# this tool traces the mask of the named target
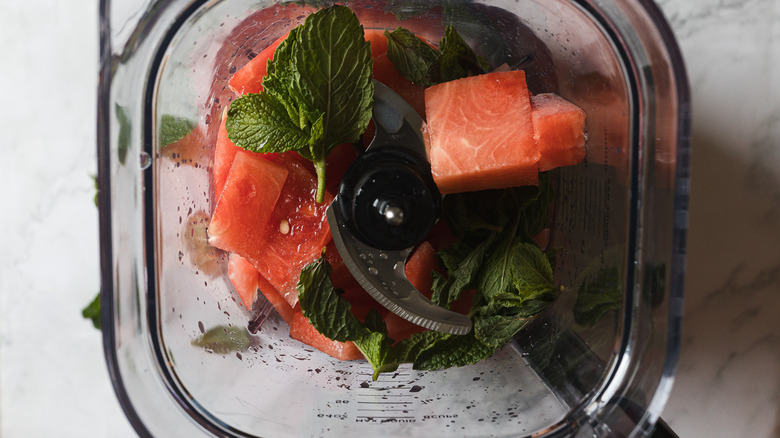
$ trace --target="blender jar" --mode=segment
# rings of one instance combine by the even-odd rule
[[[504,63],[526,70],[531,93],[556,92],[587,112],[587,156],[584,163],[552,172],[555,193],[550,224],[550,246],[556,248],[555,284],[562,291],[557,300],[507,346],[475,365],[432,372],[417,371],[405,366],[372,382],[370,366],[363,361],[340,362],[289,338],[284,321],[272,314],[255,335],[245,329],[252,316],[241,304],[226,275],[226,256],[206,243],[205,232],[215,201],[210,179],[217,128],[233,93],[226,87],[231,74],[326,2],[247,0],[155,0],[115,2],[101,0],[101,63],[98,110],[98,142],[103,324],[105,353],[117,397],[140,436],[401,436],[643,436],[650,433],[669,394],[679,350],[689,175],[689,96],[683,63],[671,32],[656,5],[647,0],[346,1],[366,28],[393,29],[401,25],[435,43],[451,23],[478,53],[495,66]]]

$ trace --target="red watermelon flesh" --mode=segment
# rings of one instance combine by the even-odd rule
[[[425,241],[417,246],[407,260],[405,267],[405,273],[412,285],[430,299],[432,295],[432,285],[433,283],[432,272],[437,268],[436,251],[429,242]]]
[[[577,164],[583,161],[586,153],[585,144],[585,112],[572,103],[554,93],[545,93],[532,96],[531,101],[534,136],[540,151],[539,171],[546,171],[557,167]]]
[[[243,149],[234,144],[228,137],[226,129],[226,119],[224,111],[218,132],[215,150],[213,169],[214,186],[216,199],[218,199],[224,188],[227,177],[237,152]]]
[[[531,115],[530,97],[523,70],[491,73],[457,80],[429,87],[425,92],[427,123],[425,128],[426,146],[435,182],[442,194],[538,184],[538,163],[540,154],[533,137],[534,131]]]
[[[326,190],[332,193],[337,193],[339,186],[344,175],[351,164],[357,157],[355,149],[351,143],[342,143],[331,150],[326,159],[326,167],[327,171],[326,180]]]
[[[265,228],[272,215],[273,208],[280,196],[289,172],[284,166],[265,159],[262,155],[242,150],[237,153],[227,178],[223,192],[217,203],[208,228],[209,244],[215,247],[244,256],[260,245],[265,244],[265,237],[256,231]]]
[[[232,76],[229,82],[230,88],[238,94],[257,93],[263,91],[262,80],[267,71],[267,62],[273,59],[274,52],[281,43],[288,37],[289,33],[283,36],[274,42],[246,64]],[[382,30],[370,29],[365,29],[365,38],[371,45],[372,57],[385,53],[387,50],[387,42]]]
[[[384,29],[364,29],[364,36],[365,40],[369,42],[371,46],[372,57],[376,57],[383,54],[387,52],[387,46],[388,46],[386,38],[384,34]]]
[[[259,93],[263,91],[262,80],[267,71],[267,62],[272,59],[276,49],[287,37],[289,32],[273,43],[252,59],[233,75],[228,84],[232,90],[241,95],[251,93]]]
[[[353,342],[340,342],[329,339],[317,331],[311,324],[307,318],[303,316],[299,306],[296,306],[294,312],[290,329],[290,337],[313,347],[339,360],[355,360],[365,358]]]
[[[228,277],[239,295],[243,304],[247,310],[251,310],[258,288],[258,280],[260,276],[256,269],[245,259],[234,253],[229,255],[228,262]]]
[[[322,250],[331,238],[326,218],[326,209],[333,197],[329,192],[325,192],[325,203],[315,203],[315,196],[317,183],[316,178],[296,152],[289,152],[282,154],[264,154],[266,159],[288,169],[287,178],[265,228],[255,229],[255,234],[258,238],[255,246],[246,249],[241,255],[248,259],[257,269],[279,292],[292,307],[297,303],[297,282],[302,269],[320,256]]]
[[[250,262],[236,254],[232,252],[229,256],[228,269],[228,276],[231,282],[240,296],[245,307],[251,311],[258,290],[260,291],[273,306],[287,324],[292,324],[293,312],[293,308],[287,303],[270,283],[262,277]]]
[[[187,165],[197,167],[206,167],[209,165],[208,160],[208,153],[206,152],[209,148],[206,141],[206,134],[203,126],[199,125],[186,135],[180,139],[172,143],[163,146],[160,155],[182,165]]]

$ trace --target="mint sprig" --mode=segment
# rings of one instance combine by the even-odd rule
[[[388,42],[388,50],[387,55],[398,72],[416,85],[426,87],[449,81],[487,73],[490,67],[486,61],[477,55],[458,33],[453,26],[448,25],[445,31],[445,35],[440,41],[438,50],[425,43],[407,29],[400,27],[391,32],[385,31],[385,35]]]
[[[368,125],[372,115],[373,93],[372,71],[373,65],[369,43],[365,40],[363,27],[350,9],[344,6],[332,6],[310,14],[302,25],[292,30],[287,38],[275,51],[273,60],[268,62],[267,73],[263,80],[263,93],[243,95],[231,104],[226,125],[229,138],[239,147],[257,152],[284,152],[294,150],[313,162],[318,177],[317,202],[323,202],[326,178],[325,160],[330,151],[340,143],[357,141]]]
[[[481,196],[452,194],[445,205],[447,217],[461,217],[467,214],[462,208],[479,210],[498,199],[505,200],[497,213],[496,204],[492,204],[494,213],[501,217],[493,223],[482,220],[482,214],[475,210],[460,230],[462,241],[438,253],[447,271],[447,276],[434,272],[433,302],[447,307],[467,289],[477,289],[469,313],[474,329],[468,335],[455,335],[432,331],[418,333],[398,342],[390,337],[385,324],[375,311],[371,311],[363,323],[349,312],[349,303],[335,290],[330,279],[330,266],[323,256],[302,270],[298,286],[301,310],[319,332],[328,338],[340,341],[353,341],[373,367],[375,380],[380,373],[395,371],[401,363],[412,363],[415,369],[431,370],[471,364],[487,358],[514,338],[531,321],[555,299],[552,265],[549,258],[532,240],[527,223],[539,223],[527,215],[547,215],[542,203],[547,202],[549,185],[542,185],[537,188],[509,193],[483,192]]]

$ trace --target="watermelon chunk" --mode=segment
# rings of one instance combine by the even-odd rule
[[[287,169],[288,175],[275,206],[270,209],[270,218],[264,228],[255,228],[257,239],[254,246],[245,248],[239,254],[246,257],[292,307],[297,303],[297,283],[302,269],[319,257],[323,249],[331,239],[330,231],[326,218],[326,209],[333,197],[329,192],[325,192],[325,203],[315,203],[317,180],[307,163],[294,151],[282,154],[257,154]]]
[[[365,358],[353,342],[340,342],[329,339],[317,331],[311,324],[307,318],[303,316],[299,306],[296,306],[290,327],[290,337],[313,347],[339,360],[353,360]]]
[[[217,203],[208,228],[209,243],[213,246],[229,252],[235,252],[243,256],[264,243],[264,236],[257,232],[265,227],[271,217],[272,211],[280,196],[289,172],[285,167],[266,159],[262,155],[242,150],[237,153],[226,181],[224,190]]]
[[[226,126],[226,109],[223,113],[221,123],[218,131],[214,158],[213,171],[214,187],[216,199],[219,199],[225,184],[226,179],[237,153],[243,149],[234,144],[228,137]]]
[[[430,87],[425,90],[425,102],[427,121],[425,128],[426,147],[434,179],[439,189],[443,194],[518,186],[538,183],[538,164],[540,154],[533,137],[534,131],[531,115],[530,97],[523,70],[491,73],[452,81]]]
[[[256,298],[257,293],[259,290],[273,306],[287,324],[292,325],[293,313],[293,308],[287,303],[270,283],[263,277],[259,273],[250,262],[234,253],[229,255],[228,270],[228,276],[240,297],[245,307],[251,311],[253,303]]]
[[[249,93],[259,93],[263,91],[262,80],[267,71],[267,61],[272,60],[276,48],[287,38],[288,34],[286,34],[275,41],[258,55],[252,59],[233,75],[229,82],[230,88],[236,93],[241,95]]]
[[[553,93],[545,93],[532,96],[531,101],[534,136],[540,151],[539,171],[546,171],[557,167],[577,164],[583,161],[586,153],[585,144],[585,112],[577,106],[558,95]]]
[[[364,29],[364,36],[365,40],[369,42],[371,46],[371,53],[374,58],[387,52],[387,48],[388,46],[386,38],[384,35],[384,29]]]
[[[433,281],[432,272],[437,268],[436,251],[429,242],[425,241],[418,245],[409,257],[405,266],[405,273],[412,285],[430,299],[432,295],[432,287]]]

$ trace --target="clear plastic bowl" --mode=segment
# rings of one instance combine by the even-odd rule
[[[273,315],[255,336],[244,331],[251,316],[240,303],[225,274],[226,257],[204,245],[204,229],[214,204],[210,175],[216,127],[230,94],[225,85],[232,72],[304,19],[310,7],[258,0],[102,2],[98,143],[102,257],[102,316],[106,357],[116,393],[131,423],[140,435],[173,436],[596,436],[644,436],[652,429],[669,394],[679,350],[689,178],[689,92],[682,60],[668,25],[653,2],[641,0],[378,1],[347,1],[368,28],[393,28],[402,25],[436,42],[442,35],[445,22],[450,23],[489,61],[523,65],[532,92],[556,92],[587,111],[588,153],[585,163],[553,172],[556,193],[550,240],[557,249],[556,284],[563,290],[558,301],[507,347],[477,365],[434,372],[419,372],[406,367],[373,383],[365,362],[340,362],[288,338],[285,323]],[[164,147],[163,118],[171,115],[191,121],[202,136],[184,146]],[[219,327],[237,330],[234,350],[208,351],[192,343],[205,331]]]

